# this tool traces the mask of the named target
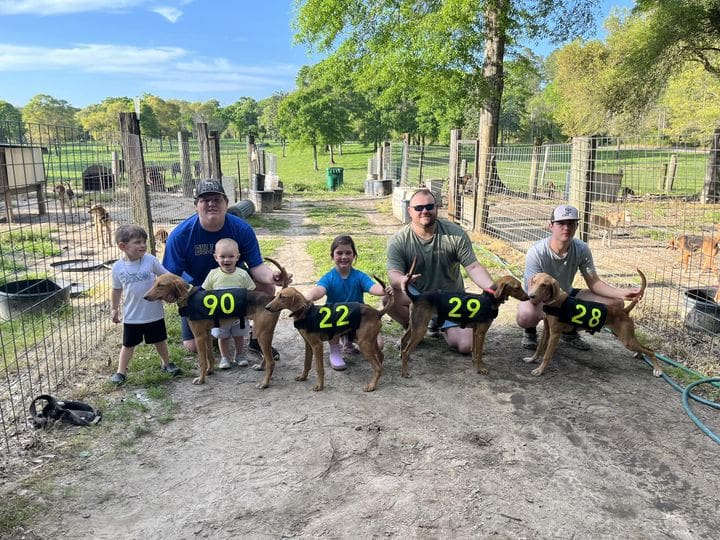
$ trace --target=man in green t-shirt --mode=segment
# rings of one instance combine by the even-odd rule
[[[409,321],[409,299],[401,290],[404,280],[408,286],[414,286],[420,293],[440,290],[461,292],[465,290],[460,268],[464,267],[473,282],[483,289],[491,286],[493,281],[486,269],[478,262],[467,233],[459,226],[445,219],[437,219],[438,207],[433,192],[422,188],[410,198],[408,210],[412,221],[400,229],[389,241],[387,253],[387,267],[389,280],[395,291],[394,305],[387,313],[406,329]],[[447,322],[443,327],[445,338],[449,346],[464,354],[472,352],[473,331],[472,327],[462,328]],[[409,278],[405,276],[415,256],[417,261],[414,275]]]

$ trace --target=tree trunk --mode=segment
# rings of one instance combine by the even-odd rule
[[[317,148],[317,144],[313,144],[313,156],[314,166],[314,170],[317,171],[319,170],[318,163]]]
[[[330,163],[333,165],[335,165],[333,145],[328,145],[330,154]]]
[[[503,71],[504,51],[506,36],[507,14],[509,0],[498,0],[494,2],[487,2],[485,10],[485,28],[486,32],[483,74],[487,88],[487,92],[481,105],[479,127],[480,147],[478,169],[478,188],[476,192],[476,203],[474,225],[474,230],[482,231],[487,229],[487,222],[488,212],[486,200],[487,191],[493,179],[498,177],[492,153],[497,145],[500,110],[503,88]]]

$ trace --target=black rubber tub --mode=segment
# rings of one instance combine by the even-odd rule
[[[714,301],[714,297],[717,291],[715,288],[700,288],[698,289],[690,289],[685,292],[687,312],[685,319],[685,325],[690,329],[708,332],[712,334],[720,335],[720,305]]]
[[[0,286],[0,320],[6,320],[17,317],[23,314],[28,314],[53,311],[69,302],[71,285],[61,287],[51,280],[47,279],[26,279],[7,283]]]

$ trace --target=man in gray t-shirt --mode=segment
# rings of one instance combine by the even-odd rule
[[[464,291],[464,281],[460,272],[463,267],[472,281],[481,288],[489,288],[493,282],[487,270],[478,262],[467,233],[459,226],[446,220],[438,219],[437,201],[431,191],[422,188],[410,198],[408,211],[412,222],[401,229],[389,240],[387,254],[387,269],[390,282],[394,289],[394,303],[387,313],[404,327],[408,327],[410,299],[401,291],[403,282],[411,284],[421,292],[428,292],[440,289],[447,291]],[[473,331],[471,327],[464,328],[446,323],[444,335],[449,346],[465,354],[472,351]],[[412,277],[406,276],[414,257],[418,261]]]
[[[591,252],[586,242],[574,238],[579,218],[578,211],[574,206],[562,205],[554,209],[549,226],[551,236],[532,245],[527,253],[524,276],[524,284],[527,291],[530,278],[537,273],[544,272],[557,279],[561,288],[572,296],[585,300],[620,306],[624,305],[624,301],[636,298],[640,288],[621,289],[610,285],[600,279],[595,269]],[[542,305],[534,305],[529,301],[519,303],[516,319],[518,325],[525,329],[522,346],[533,350],[537,347],[536,326],[543,317]],[[563,341],[580,350],[589,350],[588,346],[575,331],[562,337]],[[573,289],[572,283],[579,270],[589,289]]]

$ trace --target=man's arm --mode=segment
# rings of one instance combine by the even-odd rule
[[[493,284],[493,280],[487,270],[479,262],[475,261],[466,267],[465,268],[469,276],[475,284],[484,289],[489,287]]]
[[[599,296],[621,300],[632,300],[638,298],[640,288],[636,287],[625,289],[614,287],[601,280],[595,272],[587,274],[582,274],[590,291]]]

